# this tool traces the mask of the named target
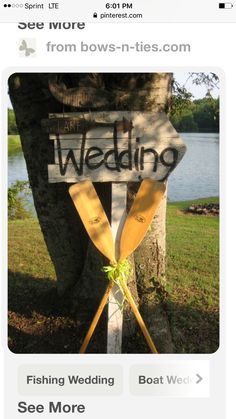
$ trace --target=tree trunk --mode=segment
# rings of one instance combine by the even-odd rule
[[[151,335],[155,341],[158,351],[162,353],[172,353],[174,349],[170,333],[168,320],[165,312],[163,308],[163,301],[165,298],[165,285],[166,281],[165,272],[166,246],[166,208],[167,192],[153,220],[150,230],[139,247],[134,254],[138,293],[140,296],[140,309],[147,322]]]
[[[106,281],[100,268],[106,263],[89,241],[87,234],[78,216],[68,192],[69,184],[62,183],[54,184],[48,184],[47,165],[54,162],[53,142],[49,141],[48,134],[43,133],[41,127],[41,120],[47,118],[49,113],[68,112],[72,109],[57,101],[50,91],[48,86],[49,74],[13,74],[9,79],[9,90],[16,117],[34,200],[35,207],[43,235],[56,272],[59,295],[71,294],[74,306],[78,306],[78,313],[81,308],[81,304],[86,307],[88,322],[106,287]],[[64,85],[91,90],[94,98],[94,88],[101,89],[108,101],[101,101],[97,104],[89,102],[88,94],[80,107],[75,111],[118,110],[167,111],[170,105],[172,77],[172,73],[142,74],[68,74],[62,75]],[[141,311],[148,324],[155,343],[161,352],[169,352],[173,351],[167,320],[161,305],[161,295],[165,278],[165,223],[166,197],[154,220],[150,231],[134,256],[134,264],[133,291],[135,292],[135,276],[137,285],[138,293],[135,300],[140,300]],[[108,216],[110,219],[111,195],[111,188],[109,184],[94,184]],[[132,316],[127,308],[125,315],[125,336],[130,337],[136,333]],[[137,185],[128,185],[129,193],[128,205],[130,207]],[[124,338],[124,351],[136,352],[135,346],[127,344],[128,340]],[[103,332],[103,344],[100,351],[103,352],[105,347],[105,336]]]

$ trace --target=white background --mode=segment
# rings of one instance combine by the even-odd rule
[[[235,165],[236,149],[235,126],[235,80],[236,70],[234,61],[235,51],[235,24],[123,24],[115,25],[108,24],[88,24],[85,30],[72,32],[62,31],[56,33],[52,31],[19,31],[16,24],[1,24],[1,69],[3,73],[1,94],[2,102],[1,169],[1,196],[6,204],[6,174],[7,144],[3,141],[6,135],[7,74],[16,71],[50,71],[75,71],[140,71],[172,71],[176,70],[195,71],[216,71],[221,77],[221,212],[221,348],[214,355],[193,355],[187,356],[179,355],[160,355],[160,361],[184,359],[211,360],[211,399],[175,399],[167,402],[166,399],[134,398],[125,394],[119,399],[89,399],[87,404],[91,417],[116,418],[131,416],[140,419],[146,415],[155,417],[176,418],[206,418],[223,419],[220,407],[223,403],[225,359],[225,330],[227,339],[228,384],[227,391],[229,411],[226,419],[235,417],[234,390],[235,338],[235,265],[235,206],[234,202],[235,186]],[[111,42],[116,40],[124,43],[138,41],[153,43],[192,43],[192,53],[138,53],[112,53],[111,55],[103,53],[83,54],[46,54],[45,44],[48,40],[59,43],[67,42],[76,43],[82,40],[86,42]],[[5,354],[2,358],[2,363],[7,363],[8,369],[7,374],[11,373],[11,366],[15,368],[15,364],[44,362],[66,362],[67,356],[34,355],[18,356],[11,354],[6,347],[6,222],[6,212],[3,212],[1,230],[2,228],[1,256],[4,255],[4,263],[2,267],[2,302],[3,306],[2,321],[3,328],[2,338]],[[130,356],[84,355],[83,362],[96,362],[123,363],[126,371],[131,364],[149,362],[150,356]],[[37,50],[37,57],[20,58],[18,48],[21,38],[36,38]],[[11,390],[7,395],[12,406],[15,402],[15,384],[13,379]],[[78,355],[70,355],[70,362],[78,362]],[[13,419],[13,414],[5,419]],[[6,384],[2,381],[3,389]],[[224,314],[227,313],[227,322]],[[154,362],[152,356],[150,362]]]

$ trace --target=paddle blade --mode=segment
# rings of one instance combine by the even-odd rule
[[[136,249],[143,239],[161,202],[166,189],[164,183],[151,179],[144,179],[142,182],[129,213],[126,220],[121,234],[119,254],[119,260],[123,260],[126,258]]]
[[[106,215],[100,200],[91,181],[86,180],[75,184],[69,188],[69,193],[84,225],[90,238],[99,251],[112,262],[115,262],[115,247],[109,222]]]

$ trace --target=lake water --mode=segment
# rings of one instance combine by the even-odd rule
[[[174,171],[170,176],[168,184],[168,199],[171,201],[188,200],[219,195],[219,134],[207,133],[182,133],[181,136],[187,146],[187,151],[183,159]],[[27,180],[28,178],[26,167],[22,152],[9,156],[8,167],[8,182],[9,186],[17,180]]]
[[[183,159],[171,175],[170,175],[168,187],[168,196],[170,201],[186,200],[196,198],[219,196],[219,134],[207,133],[180,133],[181,136],[187,146],[187,151]]]

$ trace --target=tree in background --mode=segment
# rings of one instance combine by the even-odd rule
[[[193,108],[192,112],[194,121],[196,124],[199,132],[219,132],[219,99],[214,99],[210,97],[207,97],[203,99],[193,101]]]
[[[174,97],[173,100],[173,110],[171,111],[170,118],[173,124],[178,131],[183,132],[219,132],[219,99],[208,97],[201,99],[191,101],[190,99],[181,101]]]
[[[193,100],[193,96],[185,87],[181,85],[175,80],[173,82],[173,91],[171,108],[169,116],[176,129],[181,132],[219,132],[219,99],[214,99],[211,94],[211,91],[219,87],[219,77],[214,73],[198,73],[190,72],[186,83],[191,78],[192,83],[198,85],[203,85],[206,87],[207,91],[205,98]]]

